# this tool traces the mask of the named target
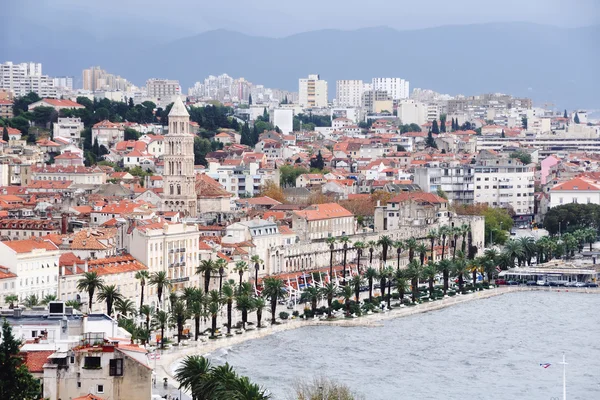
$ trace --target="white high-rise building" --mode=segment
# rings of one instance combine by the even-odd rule
[[[151,98],[155,98],[166,99],[177,96],[181,95],[181,88],[178,80],[160,79],[149,79],[146,83],[147,96]]]
[[[409,87],[409,81],[399,78],[373,78],[372,81],[373,90],[380,91],[386,91],[393,100],[408,99],[410,94]]]
[[[195,189],[194,150],[194,135],[190,131],[189,114],[180,97],[177,97],[169,113],[169,132],[165,137],[165,142],[163,185],[163,211],[182,211],[188,216],[195,217],[197,213],[197,197]]]
[[[336,98],[337,106],[342,107],[360,107],[362,95],[364,91],[364,84],[362,80],[337,80],[336,83]]]
[[[305,78],[299,79],[299,105],[308,108],[325,108],[328,104],[328,86],[327,81],[321,80],[318,74],[312,74]]]
[[[71,76],[64,76],[60,77],[57,77],[53,78],[53,85],[58,89],[66,90],[71,91],[73,90],[73,77]]]
[[[0,89],[10,91],[16,96],[24,96],[33,91],[41,97],[56,97],[56,89],[53,83],[53,79],[46,75],[42,75],[42,63],[25,63],[15,64],[9,61],[0,65]]]

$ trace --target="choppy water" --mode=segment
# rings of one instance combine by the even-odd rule
[[[536,292],[520,292],[461,304],[433,312],[385,321],[383,327],[374,328],[310,327],[284,332],[261,339],[250,341],[213,355],[215,362],[227,361],[240,373],[269,389],[276,399],[290,400],[292,382],[296,379],[310,379],[316,376],[325,376],[345,383],[368,400],[409,399],[517,399],[545,400],[562,399],[562,366],[558,364],[564,351],[567,358],[567,396],[570,400],[600,400],[600,298],[597,294]],[[540,363],[552,363],[548,369],[541,368]]]

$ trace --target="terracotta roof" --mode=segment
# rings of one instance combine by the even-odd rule
[[[89,271],[95,271],[99,276],[104,275],[138,271],[141,270],[146,270],[149,268],[137,260],[132,256],[128,254],[125,254],[121,256],[116,256],[93,260],[88,261],[88,265]]]
[[[24,362],[26,366],[30,373],[43,373],[43,366],[46,362],[49,356],[56,352],[53,350],[45,350],[43,351],[27,351],[24,356]]]
[[[71,399],[74,400],[105,400],[105,399],[95,395],[91,394],[87,394],[87,395]]]
[[[63,107],[80,108],[84,108],[84,106],[76,102],[66,99],[43,98],[41,101],[56,107]]]
[[[90,214],[92,210],[92,207],[90,206],[75,206],[71,208],[80,214]]]
[[[410,200],[415,201],[432,203],[433,204],[448,203],[445,199],[432,193],[422,192],[402,192],[390,199],[388,203],[398,203]]]
[[[54,147],[60,147],[60,145],[48,139],[41,139],[37,141],[36,140],[36,144],[39,146]]]
[[[303,210],[298,211],[294,211],[294,214],[301,218],[308,220],[308,221],[334,218],[349,217],[353,217],[352,213],[340,205],[336,203],[326,203],[322,204],[318,204],[312,205]]]
[[[208,198],[227,197],[231,197],[232,195],[224,189],[222,185],[218,182],[212,178],[205,174],[198,174],[196,178],[195,189],[198,198]]]
[[[237,202],[241,203],[246,203],[250,205],[277,205],[282,204],[282,203],[267,196],[263,196],[261,197],[257,197],[245,199],[242,199]]]
[[[9,135],[20,135],[22,134],[20,130],[15,128],[9,127],[7,127],[7,131]]]
[[[51,220],[22,219],[2,219],[0,222],[0,229],[13,229],[20,230],[18,229],[35,230],[59,230],[59,224]]]
[[[80,155],[77,153],[73,153],[69,151],[65,151],[64,153],[60,155],[55,157],[55,160],[61,160],[66,159],[64,160],[82,159],[81,155]]]
[[[58,247],[52,242],[48,240],[44,240],[40,238],[35,238],[31,239],[0,242],[2,243],[10,248],[17,253],[27,253],[32,251],[35,249],[44,249],[50,251],[58,250]]]
[[[110,122],[112,121],[107,120],[103,120],[93,125],[93,128],[113,129],[118,129],[123,128],[118,124]]]
[[[32,189],[66,189],[70,187],[73,181],[69,180],[63,181],[62,180],[58,181],[35,180],[30,182],[27,188]]]
[[[82,230],[70,236],[70,240],[72,240],[70,248],[73,250],[103,250],[114,247],[109,244],[110,240],[116,247],[116,240],[111,240],[116,238],[117,231],[116,228],[97,228],[99,229],[87,230]]]
[[[596,191],[600,190],[600,184],[596,181],[594,181],[578,177],[565,182],[559,184],[550,189],[553,191]]]
[[[17,275],[11,272],[10,272],[8,268],[3,266],[0,266],[0,280],[3,279],[16,278],[17,276]]]

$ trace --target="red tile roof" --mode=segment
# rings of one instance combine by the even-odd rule
[[[414,201],[425,202],[435,204],[448,203],[445,199],[432,193],[422,192],[403,192],[393,197],[388,203],[398,203],[411,200]]]
[[[35,249],[44,249],[50,251],[58,250],[58,247],[52,242],[48,240],[44,240],[40,238],[35,238],[33,239],[20,240],[12,241],[5,241],[0,243],[2,243],[10,248],[17,253],[27,253],[32,251]]]
[[[325,203],[323,204],[318,204],[312,205],[303,210],[298,211],[294,211],[294,214],[299,217],[308,220],[308,221],[334,218],[349,217],[355,216],[349,211],[340,205],[336,203]]]
[[[48,351],[47,349],[43,351],[29,351],[25,353],[24,358],[24,362],[26,366],[30,373],[43,373],[43,366],[46,362],[49,356],[55,352],[52,350]]]
[[[84,106],[76,102],[66,99],[59,99],[45,98],[41,100],[41,101],[56,107],[61,107],[80,108],[84,108]]]
[[[553,187],[550,191],[596,191],[600,190],[600,184],[596,181],[591,180],[578,177],[565,182],[559,184]]]

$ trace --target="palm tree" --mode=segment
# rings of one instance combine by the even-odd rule
[[[211,336],[215,338],[215,334],[217,327],[217,319],[220,309],[222,302],[222,300],[217,290],[213,290],[209,292],[209,301],[208,310],[211,317]]]
[[[377,278],[379,279],[380,291],[381,298],[380,299],[381,302],[385,302],[385,292],[387,277],[387,272],[386,268],[381,268],[378,272]]]
[[[598,234],[597,230],[594,228],[586,228],[584,232],[585,241],[589,244],[589,251],[591,252],[593,249],[592,245],[596,242]]]
[[[360,297],[360,287],[362,282],[362,278],[361,275],[356,274],[358,275],[353,276],[351,280],[351,285],[354,289],[355,295],[355,299],[356,303],[359,303]]]
[[[76,300],[69,300],[65,302],[65,306],[67,307],[71,307],[79,311],[81,310],[82,303]]]
[[[93,311],[92,310],[92,306],[94,294],[96,290],[100,289],[103,285],[104,281],[99,277],[95,271],[85,272],[82,277],[77,284],[77,289],[82,292],[85,291],[88,293],[89,301],[89,312]]]
[[[169,300],[171,311],[173,310],[175,303],[179,300],[179,296],[177,294],[174,290],[169,293]]]
[[[458,282],[459,290],[462,294],[464,285],[464,277],[469,273],[469,267],[463,253],[459,252],[458,257],[454,261],[453,269],[454,275],[458,278]]]
[[[316,310],[319,297],[320,293],[319,289],[315,286],[310,286],[306,288],[305,288],[302,294],[301,298],[301,302],[308,301],[311,303],[311,309],[313,313],[314,314]]]
[[[520,259],[524,254],[524,250],[520,243],[514,239],[510,239],[512,240],[509,240],[505,243],[504,252],[509,255],[510,258],[512,262],[511,262],[510,266],[513,267],[515,258],[516,258]]]
[[[135,277],[137,279],[140,281],[141,294],[140,299],[140,309],[141,309],[144,303],[144,290],[146,283],[150,276],[148,270],[141,270],[136,272]]]
[[[270,277],[264,279],[263,284],[263,288],[262,295],[270,300],[271,314],[271,323],[275,324],[276,321],[275,316],[276,308],[278,299],[284,297],[286,293],[285,290],[285,284],[281,279]]]
[[[531,265],[531,261],[532,257],[536,254],[537,250],[534,239],[530,237],[521,237],[518,242],[521,246],[523,250],[523,254],[521,258],[522,258],[524,262],[527,262],[527,265]],[[519,265],[521,264],[521,260],[519,260]]]
[[[483,271],[484,257],[480,257],[482,258],[478,258],[471,260],[468,261],[468,267],[472,274],[472,281],[473,289],[476,290],[477,274],[478,272]]]
[[[365,277],[368,281],[369,291],[369,301],[372,302],[372,298],[373,282],[377,277],[377,272],[374,268],[370,267],[366,270]]]
[[[356,249],[357,253],[357,271],[360,276],[361,273],[361,269],[360,265],[361,257],[363,253],[365,246],[364,242],[360,241],[356,241],[354,244],[354,248]]]
[[[257,255],[253,255],[251,258],[251,262],[254,263],[255,275],[255,281],[254,283],[257,288],[258,286],[258,274],[260,265],[264,263],[264,261]]]
[[[9,303],[9,307],[10,309],[14,309],[15,302],[16,303],[18,303],[19,299],[17,295],[13,294],[9,295],[6,295],[5,298],[5,302],[8,303]]]
[[[219,291],[223,290],[222,289],[222,279],[225,273],[225,269],[227,268],[228,264],[228,262],[223,258],[219,258],[215,263],[216,270],[218,271],[219,275]]]
[[[435,242],[438,237],[438,231],[435,229],[431,229],[426,236],[427,238],[430,242],[430,252],[432,261],[434,261],[433,259]]]
[[[100,288],[100,292],[97,295],[97,301],[106,301],[107,309],[107,313],[110,317],[112,315],[113,305],[117,300],[122,299],[122,296],[117,289],[116,285],[104,285]]]
[[[197,341],[199,336],[200,328],[200,319],[206,316],[205,310],[206,306],[207,298],[206,294],[203,292],[201,288],[192,288],[194,289],[189,302],[187,306],[190,316],[194,319],[195,331],[195,341]]]
[[[417,298],[419,295],[419,290],[418,286],[419,280],[422,274],[423,269],[421,264],[417,260],[413,260],[413,261],[409,263],[407,270],[407,277],[411,280],[412,296],[412,303],[416,302]]]
[[[211,371],[211,365],[209,360],[201,356],[196,355],[192,355],[185,358],[175,372],[175,377],[180,384],[179,388],[189,391],[192,395],[193,400],[209,399],[203,395],[203,385],[207,377]]]
[[[342,236],[339,240],[343,245],[343,285],[346,285],[346,264],[347,258],[348,244],[350,240],[347,236]]]
[[[196,295],[196,291],[199,289],[195,287],[185,287],[183,290],[180,298],[183,300],[188,308],[190,307]]]
[[[506,270],[510,268],[514,267],[514,259],[507,251],[503,251],[503,252],[499,254],[496,260],[498,265],[502,270]]]
[[[450,229],[450,235],[452,239],[453,255],[453,261],[456,257],[456,253],[457,241],[460,234],[461,234],[460,229],[461,228],[455,227],[451,228]]]
[[[484,251],[484,257],[491,261],[495,263],[497,259],[499,254],[498,254],[497,250],[493,248],[489,248]]]
[[[496,272],[496,261],[489,258],[484,255],[483,259],[482,260],[482,267],[487,277],[488,283],[490,283],[491,284],[493,276]]]
[[[254,307],[254,302],[251,296],[244,292],[239,292],[236,296],[236,309],[241,311],[242,317],[242,329],[245,329],[248,318],[248,313],[252,311]]]
[[[140,315],[142,315],[146,318],[145,319],[146,330],[150,331],[150,319],[152,312],[152,310],[150,306],[148,305],[143,305],[140,310]]]
[[[441,240],[442,250],[441,255],[441,259],[443,260],[445,256],[446,243],[446,239],[449,234],[450,234],[450,228],[447,226],[443,226],[439,228],[438,233],[439,237]]]
[[[434,288],[434,281],[436,276],[438,272],[438,267],[434,262],[430,261],[423,270],[422,273],[423,278],[427,279],[428,283],[429,291],[429,295],[431,299],[433,299],[434,295],[433,296]]]
[[[253,299],[253,301],[257,316],[257,328],[262,328],[261,322],[262,320],[262,313],[264,309],[266,306],[266,301],[262,296],[258,296]]]
[[[352,287],[348,285],[349,286],[344,286],[341,290],[340,294],[344,297],[344,302],[346,310],[346,315],[349,315],[350,311],[350,299],[351,299],[353,295],[353,291]]]
[[[135,315],[137,310],[133,301],[129,299],[120,299],[116,301],[115,302],[115,311],[126,318],[130,315],[133,316]]]
[[[230,381],[229,388],[227,395],[229,399],[236,400],[268,400],[272,397],[266,393],[266,391],[256,384],[251,382],[248,377],[243,376]]]
[[[49,303],[57,300],[57,296],[56,295],[48,294],[41,300],[40,304],[44,305],[48,305]]]
[[[396,248],[397,256],[397,269],[400,269],[400,258],[401,254],[404,249],[404,242],[400,240],[394,242],[394,247]]]
[[[235,291],[233,286],[226,282],[222,289],[222,295],[224,303],[227,305],[227,334],[229,335],[231,331],[232,319],[232,314],[233,302],[235,298]]]
[[[164,341],[165,343],[164,333],[165,327],[169,324],[169,320],[170,320],[169,316],[166,312],[162,310],[158,310],[155,315],[155,321],[161,332],[161,349],[164,349]]]
[[[217,267],[214,260],[210,259],[201,261],[196,270],[196,274],[204,276],[204,291],[208,294],[209,290],[211,275],[214,272],[218,272]]]
[[[428,250],[426,245],[422,243],[419,243],[415,249],[415,252],[419,254],[419,258],[421,266],[423,266],[425,261],[426,254]]]
[[[330,253],[330,260],[329,277],[330,281],[333,277],[333,261],[334,255],[333,257],[335,247],[335,243],[336,241],[335,237],[328,237],[325,242],[329,245]]]
[[[385,235],[384,235],[382,236],[381,236],[377,243],[382,247],[382,254],[383,264],[382,268],[386,266],[387,259],[388,255],[388,250],[393,244],[393,242],[389,236]]]
[[[244,272],[248,271],[248,266],[246,262],[242,261],[237,261],[233,270],[239,274],[239,285],[241,288],[242,284],[243,276]]]
[[[332,309],[332,302],[334,297],[338,295],[338,289],[335,285],[334,283],[330,282],[326,284],[321,288],[321,294],[327,299],[328,309],[328,317],[331,317]],[[374,269],[370,268],[367,270],[367,274],[369,269],[374,271]]]
[[[177,300],[172,307],[173,320],[175,321],[177,328],[177,333],[178,343],[180,343],[183,331],[183,326],[185,322],[189,316],[189,312],[184,302],[180,300]]]
[[[442,273],[443,277],[443,291],[444,295],[446,295],[448,290],[449,284],[449,277],[450,271],[452,268],[452,264],[451,260],[443,259],[438,263],[439,269]]]
[[[392,267],[387,267],[386,270],[387,283],[388,291],[387,300],[387,304],[388,308],[391,308],[391,297],[392,299],[391,292],[392,280],[394,275],[394,271]]]
[[[369,256],[369,264],[370,268],[372,266],[373,254],[374,250],[377,246],[377,242],[372,240],[370,241],[368,241],[367,246],[368,246],[370,255]]]
[[[23,302],[23,303],[27,308],[31,308],[38,305],[39,303],[39,298],[34,294],[27,296]]]
[[[397,270],[394,275],[394,282],[399,295],[400,301],[403,302],[404,296],[406,291],[407,285],[406,271],[404,270]]]
[[[418,243],[414,237],[410,237],[406,242],[406,247],[408,248],[409,252],[409,263],[413,261],[415,253],[416,248],[418,247]]]
[[[158,304],[162,304],[162,298],[163,290],[168,289],[172,286],[165,271],[159,271],[154,273],[150,276],[149,283],[151,285],[156,286],[157,290],[157,294],[158,300],[157,309],[158,311]]]

